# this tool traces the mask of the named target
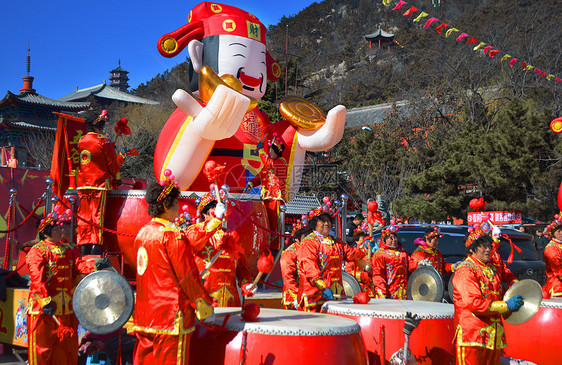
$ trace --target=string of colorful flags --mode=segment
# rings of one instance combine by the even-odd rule
[[[425,18],[429,17],[428,13],[421,11],[413,20],[413,22],[419,22],[425,20],[424,28],[431,29],[432,24],[440,23],[435,27],[435,31],[440,34],[445,33],[445,37],[449,37],[453,33],[459,33],[456,39],[457,42],[465,42],[470,45],[475,45],[473,48],[474,51],[482,50],[482,52],[492,58],[503,52],[484,42],[480,41],[476,38],[434,17],[430,17],[427,21]],[[527,71],[532,71],[540,77],[544,77],[548,81],[554,80],[561,83],[562,79],[554,75],[528,64],[524,61],[514,57],[504,52],[504,54],[500,61],[509,61],[509,65],[513,68],[517,66]],[[397,10],[405,8],[409,6],[403,14],[406,17],[410,18],[420,10],[403,0],[399,0],[392,10]],[[384,6],[389,5],[395,0],[382,0]]]

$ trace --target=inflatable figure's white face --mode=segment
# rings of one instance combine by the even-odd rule
[[[217,73],[220,77],[225,74],[229,74],[239,79],[242,85],[244,95],[250,96],[256,99],[261,99],[265,93],[267,85],[266,46],[260,42],[247,38],[230,35],[221,35],[218,53],[218,68]]]

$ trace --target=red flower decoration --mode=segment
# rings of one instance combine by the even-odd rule
[[[204,167],[203,172],[209,181],[210,182],[212,182],[219,178],[224,172],[224,169],[227,167],[223,165],[217,165],[215,161],[214,160],[210,160],[206,162]]]
[[[262,253],[258,259],[257,263],[257,267],[259,271],[259,272],[266,273],[266,274],[271,272],[274,266],[275,262],[274,258],[269,250],[267,250],[267,253]]]
[[[243,312],[241,316],[243,320],[251,322],[256,321],[257,318],[260,312],[260,306],[255,303],[246,303],[243,308]]]
[[[486,205],[487,203],[485,202],[483,197],[479,197],[481,198],[473,198],[469,203],[469,205],[474,211],[479,212],[483,211],[486,209]]]
[[[129,135],[131,134],[131,130],[129,126],[128,125],[128,121],[126,118],[122,117],[117,123],[114,130],[115,130],[115,133],[119,135]]]
[[[369,303],[370,299],[369,295],[365,292],[364,291],[357,294],[353,297],[353,303],[356,304],[365,304]]]

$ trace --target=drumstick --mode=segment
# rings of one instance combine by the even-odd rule
[[[215,254],[207,264],[200,274],[201,278],[203,278],[206,274],[210,268],[217,260],[223,252],[224,250],[224,248],[222,248]]]
[[[340,294],[333,294],[334,298],[337,299],[346,299],[350,298],[349,296]]]

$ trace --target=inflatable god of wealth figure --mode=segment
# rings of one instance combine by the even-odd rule
[[[256,148],[259,142],[271,140],[275,133],[285,146],[283,156],[288,163],[283,197],[287,201],[298,192],[301,179],[301,171],[306,151],[324,151],[332,147],[340,141],[343,133],[346,111],[344,106],[339,105],[330,110],[326,117],[315,105],[296,97],[289,97],[281,101],[280,112],[287,120],[272,123],[266,114],[255,108],[257,102],[266,92],[267,80],[276,81],[281,73],[280,67],[266,50],[266,27],[253,15],[236,7],[210,2],[203,2],[194,7],[189,14],[188,24],[159,38],[157,48],[164,57],[173,57],[187,47],[190,61],[190,90],[198,90],[203,106],[186,91],[179,89],[173,94],[172,98],[177,107],[164,126],[156,146],[154,164],[156,178],[162,181],[166,169],[172,170],[181,190],[208,191],[209,182],[202,172],[207,159],[214,160],[218,164],[226,164],[228,171],[223,182],[235,190],[242,190],[250,179],[262,169],[262,162]]]

